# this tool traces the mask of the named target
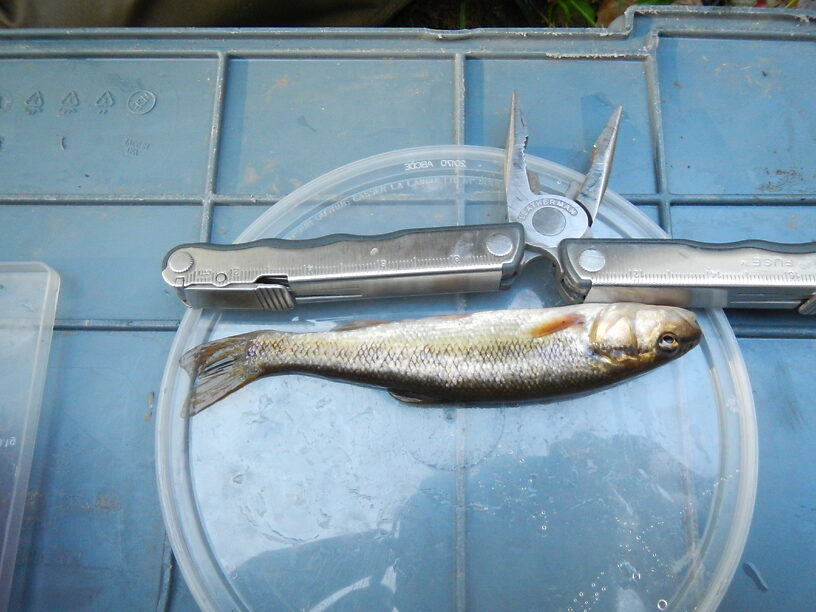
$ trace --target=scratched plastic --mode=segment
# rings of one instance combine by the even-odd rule
[[[59,275],[42,263],[0,263],[0,523],[3,527],[2,548],[0,552],[0,610],[8,607],[22,517],[37,429],[59,287]]]

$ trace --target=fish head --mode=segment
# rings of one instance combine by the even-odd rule
[[[693,313],[682,308],[629,303],[607,304],[599,311],[589,331],[590,344],[597,355],[610,364],[624,368],[654,367],[682,356],[698,344],[702,335]]]

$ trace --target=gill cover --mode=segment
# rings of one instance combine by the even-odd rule
[[[655,363],[662,363],[680,356],[698,344],[700,337],[700,329],[695,320],[694,314],[689,311],[673,307],[623,303],[607,305],[597,316],[590,330],[590,342],[595,352],[605,360],[617,366],[630,367]]]

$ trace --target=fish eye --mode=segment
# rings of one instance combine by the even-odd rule
[[[664,351],[671,352],[676,351],[679,347],[679,342],[677,337],[671,333],[667,332],[662,334],[658,339],[657,345],[659,349]]]

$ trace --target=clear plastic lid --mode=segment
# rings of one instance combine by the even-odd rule
[[[249,385],[189,420],[180,416],[190,380],[177,364],[181,353],[201,342],[261,328],[315,332],[352,318],[391,319],[480,310],[559,305],[549,264],[534,261],[507,292],[317,304],[277,313],[188,311],[167,361],[157,418],[157,467],[161,501],[171,543],[190,590],[204,609],[357,610],[713,610],[728,586],[747,538],[756,487],[757,447],[754,407],[746,372],[734,336],[721,310],[697,313],[705,336],[700,347],[672,364],[607,390],[571,400],[488,407],[420,408],[400,403],[382,390],[300,375],[268,377]],[[237,239],[241,242],[265,237],[308,238],[334,233],[376,234],[406,228],[504,221],[502,149],[461,146],[402,150],[362,160],[314,180],[267,210]],[[663,237],[662,231],[622,197],[608,192],[593,230],[598,237]],[[579,174],[532,156],[527,162],[547,192],[564,193]]]
[[[0,553],[0,610],[5,610],[10,596],[21,524],[38,424],[59,288],[59,275],[46,265],[38,262],[0,262],[0,523],[2,527],[2,549]]]

